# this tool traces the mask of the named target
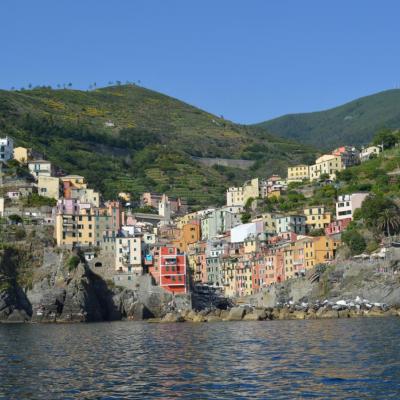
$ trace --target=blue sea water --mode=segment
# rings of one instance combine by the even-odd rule
[[[151,324],[144,322],[123,322],[65,325],[0,325],[0,399],[143,399],[151,398],[210,399],[400,399],[400,318],[246,322],[227,322],[203,324]]]

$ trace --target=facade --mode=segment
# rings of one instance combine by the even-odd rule
[[[310,180],[319,180],[322,174],[327,174],[330,180],[336,179],[336,172],[341,171],[343,167],[341,156],[329,155],[323,155],[317,159],[314,165],[310,166]]]
[[[349,146],[341,146],[333,151],[331,155],[339,156],[341,157],[343,168],[346,168],[357,165],[360,163],[360,153],[355,147]]]
[[[159,209],[159,204],[165,195],[167,202],[168,200],[170,204],[171,214],[180,214],[182,215],[187,213],[188,208],[187,203],[180,198],[173,197],[162,194],[156,193],[146,192],[141,195],[140,204],[143,207],[147,206],[152,207],[157,210]]]
[[[304,209],[304,214],[306,217],[306,222],[307,230],[310,232],[317,229],[323,229],[327,227],[331,222],[332,218],[332,214],[330,212],[326,212],[324,206],[311,206],[313,207],[308,207]]]
[[[189,245],[193,244],[197,242],[201,239],[201,232],[200,221],[196,220],[190,220],[192,221],[184,225],[180,230],[180,235],[179,239],[174,241],[173,244],[178,248],[180,252],[184,252],[187,253]]]
[[[295,233],[299,235],[305,235],[306,231],[306,217],[303,215],[287,215],[285,216],[279,216],[275,218],[276,231],[278,235],[282,233],[291,232]]]
[[[175,294],[182,293],[186,293],[187,291],[186,255],[178,253],[178,251],[175,247],[165,246],[160,247],[159,266],[159,277],[160,287],[164,288],[167,291]]]
[[[351,222],[351,218],[344,218],[346,219],[342,219],[331,222],[325,229],[325,234],[328,235],[333,235],[342,233],[347,227],[350,222]]]
[[[227,207],[222,207],[224,208],[214,210],[210,212],[201,219],[201,234],[202,240],[212,239],[222,234],[241,224],[240,212],[235,212],[237,208]],[[233,212],[229,211],[231,208]]]
[[[71,199],[75,199],[78,200],[83,203],[88,203],[92,205],[94,207],[99,207],[100,203],[100,194],[92,189],[85,188],[71,187],[69,191],[70,197]]]
[[[13,158],[13,155],[14,143],[12,138],[8,136],[4,137],[6,138],[0,138],[0,161],[8,161]]]
[[[351,219],[352,221],[353,217],[354,211],[362,206],[363,201],[368,197],[369,193],[355,193],[348,195],[342,195],[338,197],[338,201],[336,203],[336,220]]]
[[[229,187],[226,193],[226,203],[228,207],[233,206],[244,206],[244,194],[243,187]]]
[[[115,246],[116,251],[115,256],[116,257],[115,264],[115,268],[118,272],[131,273],[137,276],[141,276],[143,272],[142,263],[142,242],[141,235],[133,236],[125,235],[121,233],[116,237]]]
[[[15,147],[13,151],[13,158],[22,164],[25,164],[30,160],[31,156],[31,149],[23,147]]]
[[[56,199],[57,201],[60,197],[61,191],[60,181],[59,178],[39,175],[38,180],[37,189],[38,187],[38,194],[45,197],[52,198]]]
[[[376,156],[378,156],[382,150],[380,146],[370,146],[366,148],[363,148],[360,153],[360,161],[363,162],[368,161],[371,157]]]
[[[95,243],[95,230],[94,211],[90,204],[82,204],[75,200],[63,199],[58,201],[56,209],[56,216],[55,237],[58,246],[66,246],[70,247],[81,246],[93,246]]]
[[[53,170],[52,165],[49,161],[43,160],[34,160],[36,161],[32,161],[28,162],[28,168],[31,175],[35,177],[36,180],[40,176],[45,176],[49,177],[53,175]]]
[[[262,221],[256,221],[258,222],[253,222],[245,224],[241,224],[231,229],[231,243],[235,244],[236,243],[240,243],[244,241],[249,235],[254,235],[261,234],[263,231],[263,227],[264,225]]]
[[[301,164],[292,167],[288,167],[288,176],[287,181],[288,183],[293,182],[300,182],[304,180],[309,180],[310,178],[310,173],[309,166],[307,165]]]

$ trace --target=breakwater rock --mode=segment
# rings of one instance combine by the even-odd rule
[[[193,310],[181,312],[169,312],[161,318],[149,319],[149,322],[171,323],[172,322],[209,322],[236,321],[289,320],[322,319],[369,317],[375,317],[396,316],[400,317],[400,307],[389,307],[385,304],[379,303],[370,303],[366,300],[356,299],[353,301],[340,301],[336,302],[326,301],[322,303],[307,304],[305,303],[296,303],[286,304],[276,307],[253,307],[249,305],[233,307],[227,310],[215,309],[204,310],[197,312]]]

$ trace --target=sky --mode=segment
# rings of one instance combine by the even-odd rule
[[[315,111],[332,107],[362,96],[400,86],[400,2],[396,0],[326,0],[83,0],[0,0],[0,88],[6,89],[26,87],[32,85],[55,85],[71,82],[74,88],[86,90],[94,81],[99,87],[115,80],[138,82],[143,86],[172,96],[208,111],[239,123],[255,123],[289,113]]]

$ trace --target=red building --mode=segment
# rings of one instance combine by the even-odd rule
[[[351,221],[351,218],[346,218],[348,219],[344,219],[331,222],[325,229],[325,234],[327,235],[331,235],[340,233],[346,229],[348,225]]]
[[[187,293],[187,283],[186,260],[186,255],[178,253],[177,248],[168,246],[161,246],[160,251],[159,260],[160,286],[166,290],[173,293]]]

